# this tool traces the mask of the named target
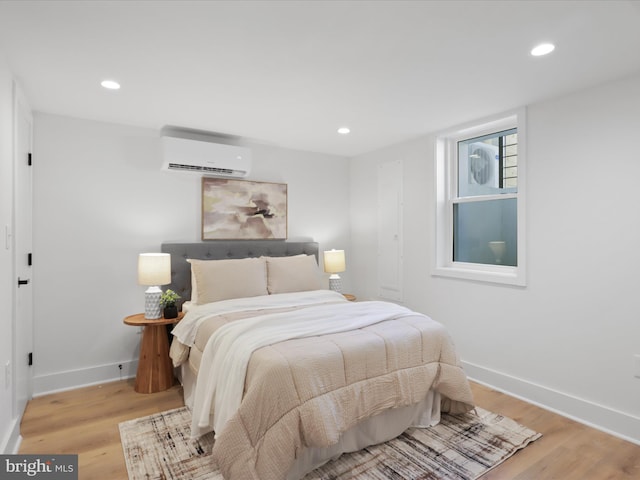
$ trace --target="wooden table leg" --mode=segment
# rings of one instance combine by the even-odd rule
[[[152,393],[166,390],[172,386],[174,382],[173,367],[169,354],[169,348],[166,328],[165,325],[145,325],[141,345],[139,361],[134,389],[139,393]]]

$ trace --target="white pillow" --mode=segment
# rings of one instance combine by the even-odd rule
[[[193,268],[191,268],[191,301],[192,303],[197,305],[198,303],[197,286],[196,279]],[[191,263],[191,259],[187,259],[187,262]]]
[[[192,276],[192,302],[199,304],[204,304],[227,299],[251,297],[268,294],[266,262],[263,258],[247,258],[243,259],[207,260],[190,259]]]
[[[266,257],[267,273],[267,288],[270,294],[317,290],[322,289],[322,277],[314,255],[308,255],[302,254],[300,255],[285,257]]]

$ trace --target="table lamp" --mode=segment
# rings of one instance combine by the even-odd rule
[[[171,265],[170,254],[166,253],[144,253],[139,255],[138,264],[138,283],[149,287],[145,292],[145,319],[158,319],[162,317],[161,313],[160,300],[162,292],[158,285],[165,285],[171,283]]]
[[[345,255],[344,250],[339,250],[332,249],[332,250],[323,252],[324,266],[324,271],[331,274],[329,280],[329,289],[338,292],[342,293],[342,284],[341,279],[338,273],[345,271]]]

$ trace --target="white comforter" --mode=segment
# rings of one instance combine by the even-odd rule
[[[202,322],[214,315],[225,314],[243,311],[275,309],[290,307],[340,302],[346,302],[344,296],[336,292],[328,290],[312,291],[278,294],[226,300],[207,304],[191,306],[185,316],[171,332],[183,344],[189,347],[193,346],[198,328]]]
[[[252,353],[259,348],[286,340],[347,331],[365,327],[387,320],[417,314],[404,307],[385,302],[367,302],[353,303],[337,299],[333,291],[308,292],[304,300],[311,306],[300,311],[262,315],[232,322],[218,329],[210,338],[203,355],[195,393],[191,435],[196,437],[213,430],[217,433],[222,431],[226,423],[235,413],[241,404],[247,368]],[[289,299],[272,299],[264,298],[274,308],[285,306]],[[265,308],[257,296],[253,301],[257,309]],[[320,305],[313,305],[324,301],[328,303]],[[295,305],[300,305],[300,301],[295,301]]]

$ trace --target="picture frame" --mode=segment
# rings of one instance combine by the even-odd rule
[[[287,184],[208,177],[202,177],[202,240],[224,240],[287,239]]]

